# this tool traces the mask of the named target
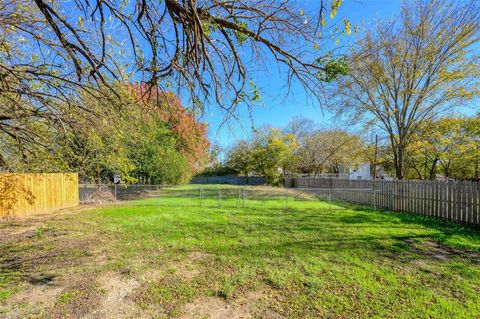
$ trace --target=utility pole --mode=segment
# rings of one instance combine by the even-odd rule
[[[374,181],[376,179],[377,171],[377,166],[378,148],[378,136],[379,135],[375,134],[375,146],[374,155],[373,172],[373,177]]]
[[[475,168],[475,178],[478,182],[479,180],[479,165],[480,147],[480,140],[477,141],[476,149],[476,153]]]

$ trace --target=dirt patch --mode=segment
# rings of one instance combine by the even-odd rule
[[[200,252],[192,252],[184,259],[180,262],[175,262],[170,265],[170,268],[174,270],[174,275],[186,280],[191,280],[201,273],[199,268],[202,262],[206,261],[211,255],[206,253]]]
[[[1,244],[5,244],[13,242],[16,242],[24,238],[32,237],[36,235],[36,231],[40,226],[38,223],[37,225],[33,225],[28,227],[24,227],[16,229],[12,229],[11,233],[8,233],[4,231],[0,230],[0,242]]]
[[[298,200],[304,200],[308,201],[313,200],[317,200],[320,198],[328,198],[329,193],[324,190],[320,189],[299,190],[295,189],[288,189],[288,196],[292,197]]]
[[[138,278],[139,282],[150,283],[156,282],[167,276],[172,276],[181,280],[191,281],[198,275],[202,274],[202,265],[208,261],[212,255],[204,252],[191,252],[186,257],[172,260],[164,264],[160,264],[150,265]]]
[[[0,270],[16,273],[25,280],[38,282],[47,280],[36,277],[58,276],[60,271],[67,273],[81,265],[85,267],[90,265],[94,266],[95,257],[91,254],[93,244],[98,243],[98,239],[93,236],[88,236],[80,237],[73,235],[35,235],[33,239],[28,239],[15,245],[11,244],[0,249],[2,255],[0,258]]]
[[[96,247],[102,246],[103,234],[95,231],[97,225],[90,225],[80,220],[72,223],[74,216],[71,210],[60,212],[54,215],[33,216],[26,219],[10,220],[0,225],[0,274],[8,274],[3,281],[4,288],[13,291],[11,295],[2,302],[8,312],[4,312],[7,317],[16,318],[38,317],[43,318],[76,318],[86,316],[98,301],[97,297],[99,293],[96,284],[95,273],[88,270],[97,266]]]
[[[470,260],[475,263],[480,263],[480,253],[470,252],[466,251],[449,247],[437,242],[433,241],[428,241],[416,244],[411,241],[404,241],[408,244],[413,246],[411,251],[418,255],[425,256],[435,260],[446,261],[456,257],[465,258]]]
[[[222,298],[218,297],[201,297],[196,299],[192,302],[185,305],[182,309],[182,315],[176,318],[181,319],[195,318],[202,319],[206,318],[215,319],[221,319],[226,318],[235,319],[258,318],[273,319],[282,318],[284,317],[270,309],[260,306],[262,299],[266,298],[267,296],[266,292],[261,291],[259,292],[250,292],[243,296],[229,302]]]
[[[435,242],[430,241],[423,243],[422,246],[427,249],[421,251],[425,254],[435,259],[442,260],[447,260],[451,258],[451,257],[455,255],[459,255],[459,253],[452,249]]]
[[[13,296],[13,297],[7,301],[12,305],[10,311],[6,315],[7,318],[28,318],[36,314],[42,313],[47,309],[51,308],[55,303],[57,299],[61,294],[63,287],[56,285],[45,285],[41,286],[30,284],[28,284],[18,293]]]
[[[45,318],[95,318],[93,310],[98,308],[100,301],[99,297],[101,294],[93,276],[76,277],[61,294],[57,298],[55,304],[46,313]]]
[[[82,199],[82,203],[89,204],[99,204],[116,202],[116,199],[114,194],[110,190],[98,189],[85,196],[86,197]]]
[[[34,219],[22,220],[16,219],[4,220],[0,219],[0,244],[6,244],[20,241],[27,238],[30,238],[36,235],[37,229],[45,223],[40,219],[36,218]]]
[[[130,297],[132,293],[140,284],[133,278],[128,278],[115,274],[107,274],[98,281],[99,284],[101,295],[99,306],[96,311],[92,312],[89,318],[138,318],[139,309]]]

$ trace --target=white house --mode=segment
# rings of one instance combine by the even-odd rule
[[[370,164],[369,162],[365,162],[358,165],[358,167],[354,169],[351,168],[349,174],[349,179],[354,179],[371,180],[372,178],[370,171]]]

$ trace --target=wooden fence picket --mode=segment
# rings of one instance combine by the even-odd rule
[[[450,220],[469,224],[480,225],[480,187],[478,182],[465,181],[461,182],[453,181],[421,181],[375,180],[371,181],[361,180],[347,180],[328,178],[294,178],[292,185],[297,188],[324,188],[337,189],[332,193],[333,198],[384,209],[416,213],[432,217]],[[362,191],[354,191],[357,189]]]
[[[59,209],[77,206],[79,202],[78,174],[72,173],[0,173],[0,218],[4,216],[26,216],[48,212]]]

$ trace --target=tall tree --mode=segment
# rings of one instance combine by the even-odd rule
[[[480,118],[476,117],[466,118],[454,117],[446,117],[433,121],[425,121],[421,126],[407,149],[406,156],[406,169],[407,177],[426,179],[435,179],[437,174],[441,174],[445,177],[449,178],[466,179],[473,179],[478,178],[477,162],[479,157],[480,135]]]
[[[296,116],[291,119],[287,125],[282,131],[286,134],[293,134],[299,142],[303,141],[309,134],[316,130],[317,124],[312,119],[301,116]]]
[[[271,128],[257,132],[253,138],[253,155],[255,166],[255,170],[260,173],[266,178],[268,183],[272,185],[279,185],[285,176],[294,169],[296,160],[295,156],[298,144],[294,135],[292,134],[284,134],[280,129]]]
[[[227,154],[227,160],[226,162],[227,166],[235,170],[246,177],[248,184],[248,179],[250,175],[254,172],[256,167],[254,155],[253,144],[248,142],[244,140],[240,140],[231,147]]]
[[[202,167],[207,158],[208,142],[206,135],[206,126],[195,119],[194,115],[185,108],[172,93],[159,95],[159,104],[149,105],[132,93],[132,86],[119,85],[114,89],[122,98],[100,101],[86,93],[80,97],[85,109],[63,114],[71,124],[65,127],[63,134],[58,134],[46,123],[39,121],[34,122],[37,131],[43,130],[45,138],[48,132],[48,147],[29,145],[34,156],[23,157],[21,150],[8,144],[13,142],[8,139],[0,139],[0,150],[10,150],[4,153],[4,162],[13,171],[76,171],[83,180],[99,182],[113,181],[114,174],[120,176],[123,182],[177,183],[185,182]],[[91,116],[92,112],[98,116]]]
[[[273,0],[237,1],[136,0],[124,1],[100,0],[51,1],[47,0],[0,0],[0,127],[0,139],[9,139],[9,149],[0,149],[0,166],[5,153],[15,148],[28,157],[37,146],[48,147],[48,133],[37,129],[37,121],[47,124],[49,132],[56,129],[56,134],[62,134],[66,126],[70,125],[68,113],[84,108],[78,96],[81,91],[101,101],[106,99],[103,88],[108,87],[116,94],[114,83],[128,81],[133,78],[145,83],[154,91],[183,91],[181,97],[190,97],[191,104],[201,109],[207,100],[233,114],[238,104],[258,100],[258,91],[251,79],[250,69],[260,63],[276,61],[287,76],[287,85],[297,81],[311,94],[320,95],[321,81],[333,71],[328,65],[329,59],[319,59],[309,48],[322,46],[323,35],[327,29],[325,16],[336,14],[341,1],[320,0],[315,10],[304,10],[293,0],[281,1]]]
[[[129,86],[135,98],[136,102],[141,108],[147,119],[150,115],[154,115],[155,120],[160,120],[167,124],[170,129],[176,136],[176,149],[185,156],[192,172],[197,173],[203,169],[206,160],[209,147],[209,142],[207,138],[207,125],[197,120],[194,111],[183,105],[178,97],[174,93],[169,91],[165,92],[156,91],[145,92],[149,89],[144,85],[136,85]]]
[[[70,62],[77,77],[88,76],[102,82],[106,80],[102,72],[114,77],[118,77],[117,63],[112,60],[112,43],[126,43],[125,47],[134,63],[134,70],[142,74],[145,81],[155,86],[163,86],[177,82],[188,88],[194,100],[212,96],[219,105],[228,108],[247,98],[246,93],[250,81],[248,74],[252,52],[261,59],[268,54],[287,69],[290,79],[296,78],[311,93],[318,94],[319,82],[327,68],[324,64],[329,61],[318,60],[305,49],[305,45],[313,46],[319,40],[326,23],[325,16],[336,14],[342,1],[320,1],[317,9],[306,11],[294,1],[258,0],[245,2],[236,0],[226,1],[167,0],[163,1],[147,0],[119,1],[97,0],[56,1],[34,0],[36,6],[49,30],[43,34],[46,38],[54,39]],[[225,93],[231,93],[231,99],[225,99]],[[73,8],[76,14],[69,15]],[[115,29],[110,28],[110,21]]]
[[[354,164],[357,164],[364,159],[364,153],[365,147],[359,135],[351,134],[342,130],[315,130],[307,135],[298,150],[298,170],[304,173],[314,174],[325,173],[338,173],[341,167],[349,167]]]
[[[296,162],[295,153],[298,146],[297,142],[293,134],[285,134],[279,129],[269,128],[265,127],[261,130],[255,132],[249,140],[241,140],[234,144],[227,154],[227,165],[247,177],[247,182],[250,174],[255,173],[259,174],[266,178],[267,182],[272,185],[279,185],[286,174],[293,171]]]
[[[465,2],[434,0],[428,0],[404,2],[401,14],[396,20],[380,22],[375,32],[368,32],[354,50],[350,59],[348,75],[340,77],[339,84],[335,91],[334,107],[341,113],[347,113],[363,119],[368,125],[376,125],[388,135],[397,179],[405,178],[405,152],[414,135],[423,121],[436,116],[444,110],[461,105],[464,100],[478,96],[479,74],[478,54],[474,46],[479,43],[480,27],[480,2],[472,0]]]

